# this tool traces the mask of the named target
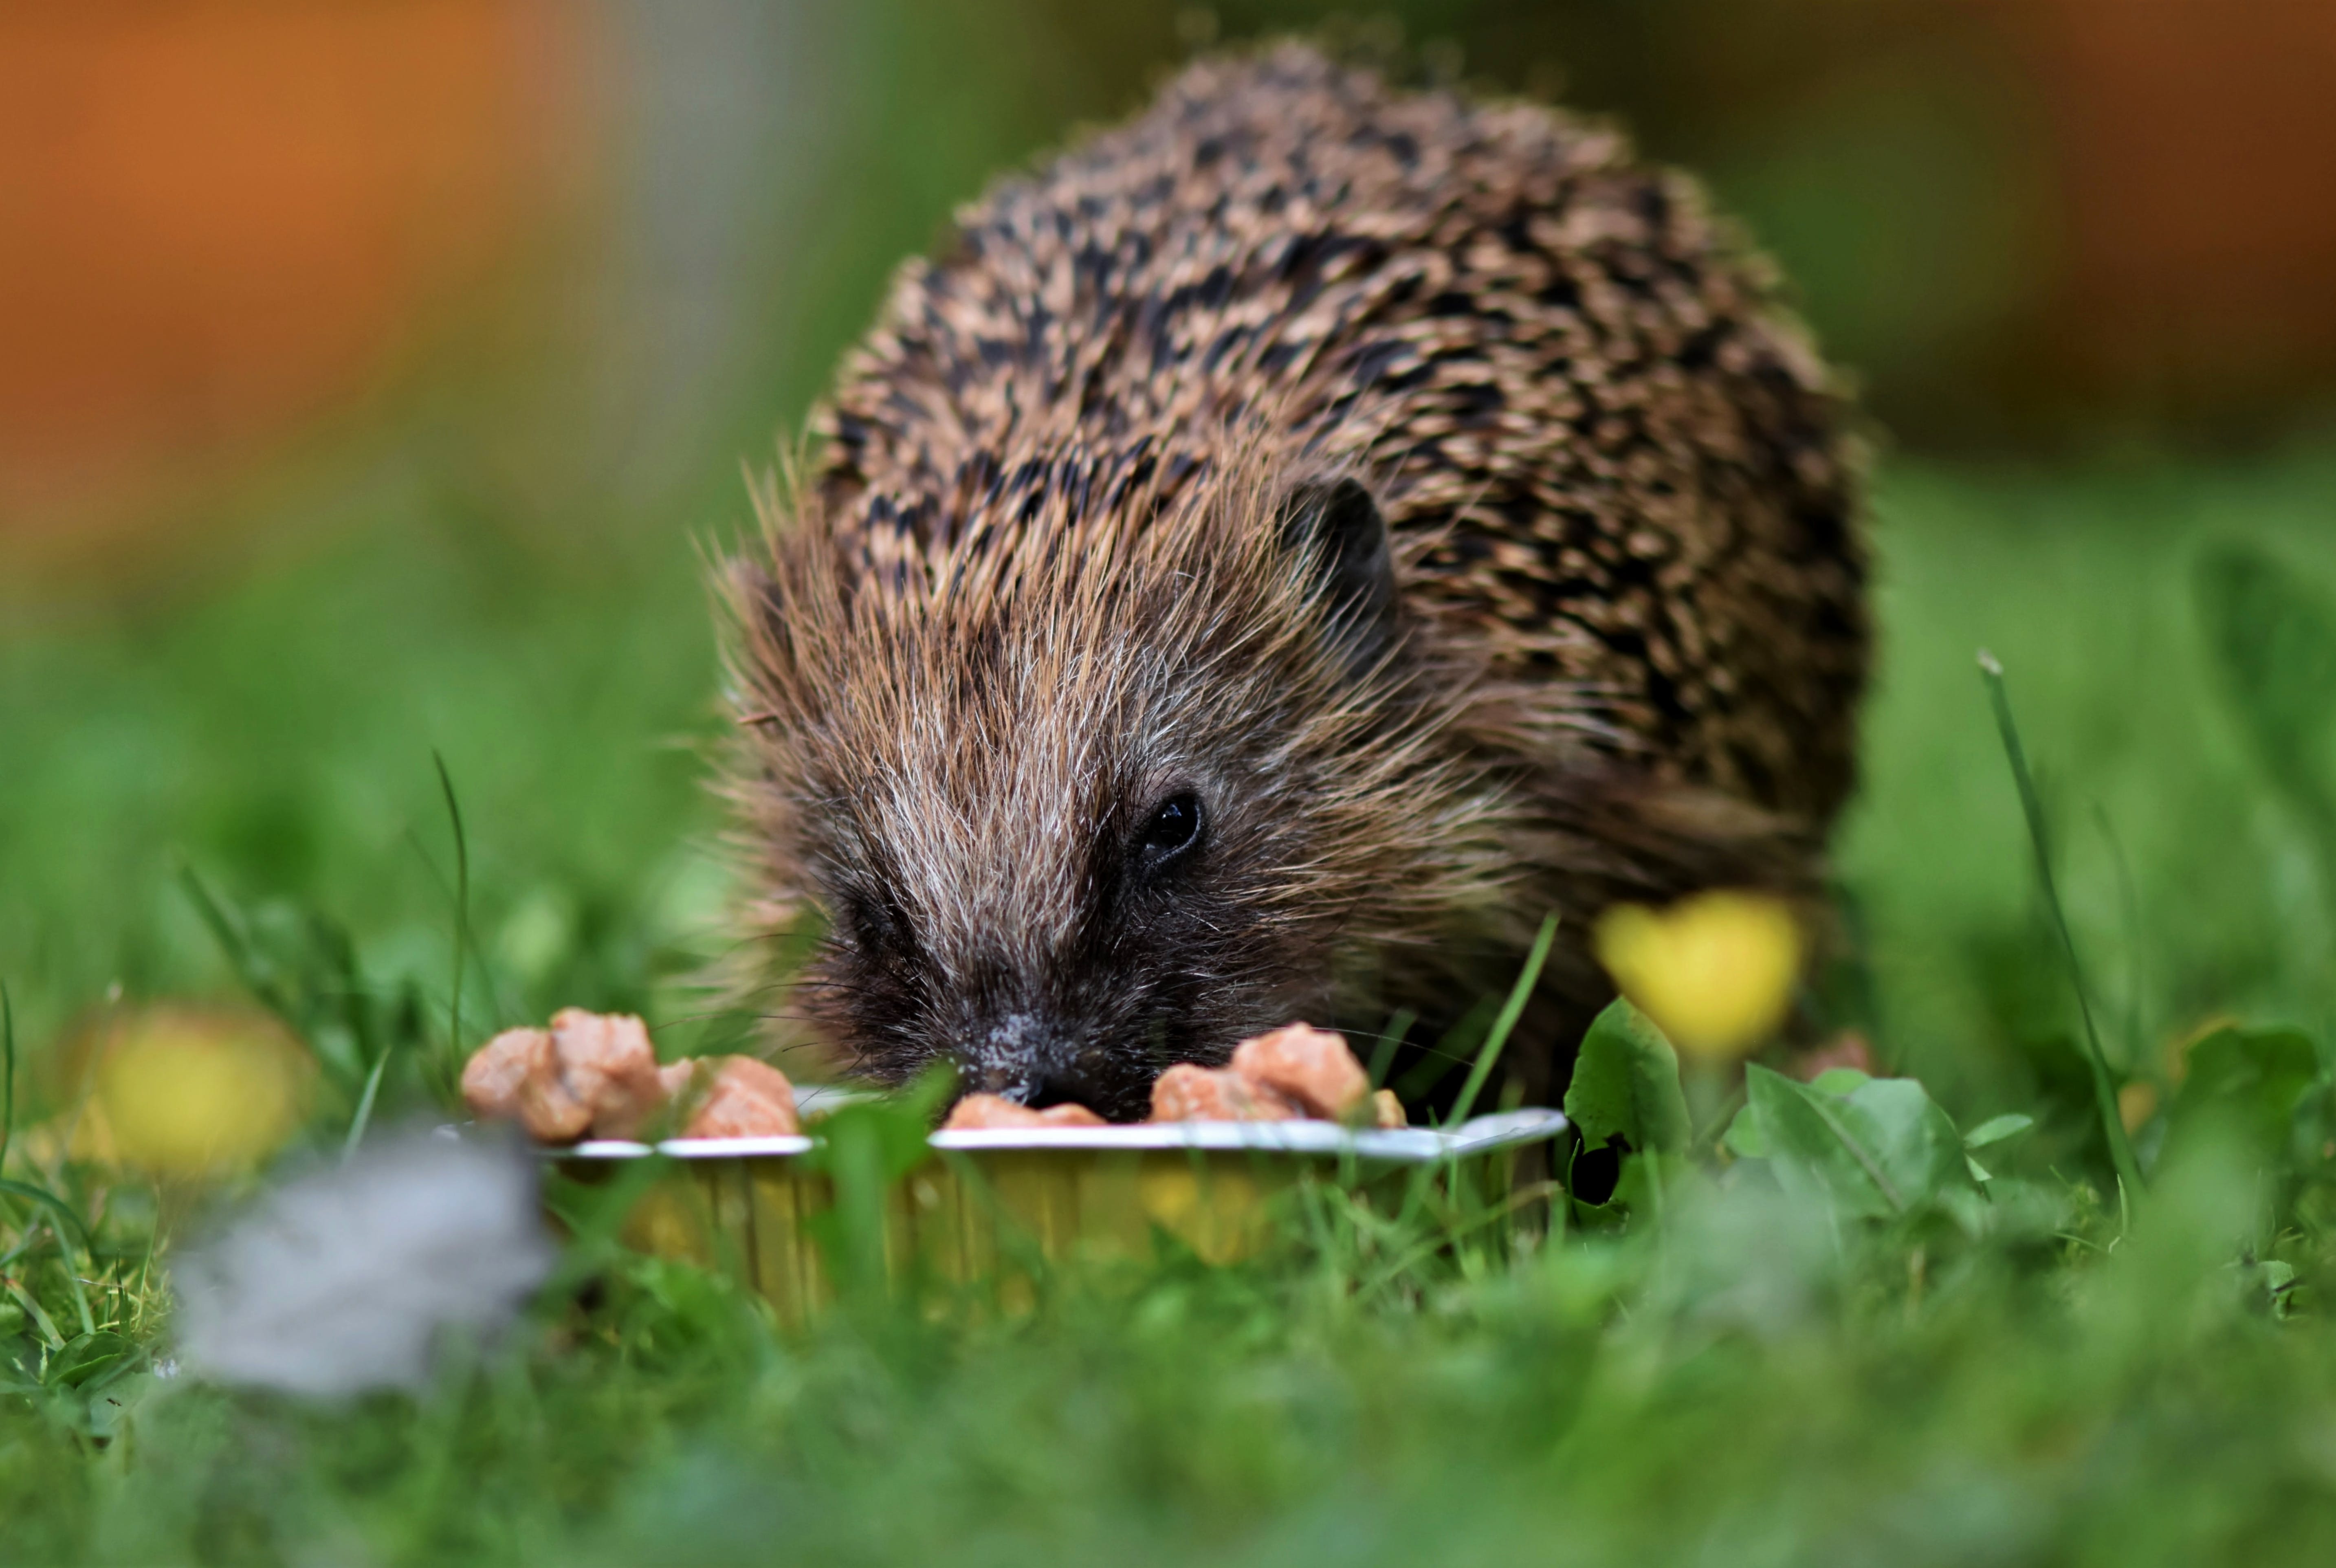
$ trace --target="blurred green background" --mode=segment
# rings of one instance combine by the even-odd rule
[[[839,353],[863,329],[890,271],[997,172],[1134,105],[1192,50],[1290,29],[1316,33],[1407,78],[1533,93],[1628,122],[1650,154],[1701,171],[1794,279],[1794,297],[1874,411],[1883,653],[1864,788],[1838,844],[1856,960],[1828,986],[1826,1007],[1965,1109],[2016,1103],[2068,1075],[2071,1012],[2033,898],[2018,813],[1971,659],[1981,644],[2002,656],[2056,818],[2073,919],[2118,1053],[2137,1057],[2224,1009],[2330,1021],[2331,862],[2310,787],[2275,788],[2225,695],[2197,608],[2203,560],[2238,547],[2310,601],[2336,579],[2336,9],[2271,0],[1447,0],[1355,16],[1300,4],[1187,7],[1084,3],[407,0],[336,8],[207,1],[162,7],[10,8],[0,27],[0,962],[29,1043],[56,1041],[110,997],[226,995],[236,982],[180,882],[188,866],[287,942],[346,930],[371,986],[443,995],[454,862],[433,753],[443,757],[470,830],[479,1013],[515,1020],[562,1004],[641,1008],[680,1029],[705,1006],[693,977],[723,943],[719,815],[704,785],[718,676],[702,565],[748,518],[739,471],[792,441]]]

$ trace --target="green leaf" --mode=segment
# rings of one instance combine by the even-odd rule
[[[1580,1132],[1586,1147],[1600,1147],[1620,1136],[1636,1152],[1685,1153],[1692,1133],[1675,1052],[1660,1029],[1625,999],[1618,998],[1598,1016],[1584,1037],[1563,1105],[1565,1115]]]
[[[117,1333],[102,1330],[80,1334],[51,1356],[43,1377],[50,1387],[78,1388],[109,1371],[123,1369],[140,1354],[139,1347],[131,1340]]]
[[[2187,1074],[2169,1112],[2169,1138],[2185,1138],[2205,1120],[2217,1120],[2243,1137],[2260,1157],[2274,1160],[2288,1149],[2297,1106],[2320,1078],[2319,1056],[2310,1037],[2292,1027],[2232,1027],[2219,1028],[2195,1043],[2187,1054]]]
[[[1953,1124],[1915,1080],[1868,1079],[1843,1096],[1799,1084],[1757,1065],[1747,1067],[1747,1109],[1755,1111],[1779,1179],[1790,1190],[1822,1198],[1844,1216],[1890,1219],[1941,1204],[1954,1206],[1976,1191]]]
[[[2007,1140],[2032,1127],[2035,1120],[2025,1114],[2010,1113],[1993,1117],[1963,1135],[1963,1144],[1966,1149],[1976,1149]]]
[[[1767,1159],[1773,1153],[1756,1106],[1747,1102],[1732,1119],[1721,1140],[1722,1146],[1738,1159]]]

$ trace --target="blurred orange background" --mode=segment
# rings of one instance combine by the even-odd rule
[[[2015,46],[2046,122],[2067,253],[2046,302],[2053,329],[2039,348],[2075,394],[2153,404],[2174,420],[2273,419],[2282,403],[2327,396],[2336,368],[2336,6],[2321,0],[1994,0],[1987,13]]]
[[[1114,112],[1192,39],[1312,25],[1306,6],[1231,7],[1215,19],[1173,8],[1031,3],[706,7],[811,17],[726,36],[793,39],[785,66],[733,44],[735,76],[695,102],[688,71],[710,59],[703,24],[649,3],[587,8],[539,0],[385,0],[339,5],[191,0],[187,3],[8,6],[0,15],[0,540],[16,559],[114,557],[134,531],[203,526],[204,504],[313,436],[436,375],[477,375],[479,348],[563,278],[638,240],[656,205],[610,199],[658,137],[682,160],[767,64],[772,95],[828,78],[840,131],[789,150],[764,124],[733,160],[850,164],[852,137],[959,141],[969,125],[1012,149],[1060,133],[1047,116]],[[1418,4],[1403,19],[1425,56],[1455,41],[1465,69],[1625,116],[1652,151],[1705,166],[1802,282],[1808,312],[1864,381],[1897,440],[2013,449],[2111,432],[2213,443],[2275,437],[2336,390],[2336,5],[2317,0],[1653,0],[1644,6]],[[542,382],[645,376],[639,359],[579,350],[578,337],[622,337],[623,322],[577,334],[509,331],[508,352]],[[774,223],[799,261],[821,236],[774,210],[707,243],[766,246]],[[778,427],[799,414],[769,388],[740,387],[731,429]],[[715,290],[703,300],[748,337],[771,335],[773,316]],[[970,188],[928,196],[865,181],[847,200],[937,209]],[[712,199],[779,206],[794,187],[774,178]],[[834,296],[858,313],[881,276],[871,267]],[[647,385],[601,386],[607,400],[663,399]],[[726,469],[737,453],[707,449],[687,462]],[[961,47],[974,34],[1019,73]],[[823,354],[852,324],[813,335]],[[694,27],[699,54],[668,59]]]
[[[152,501],[158,489],[215,479],[336,405],[363,395],[414,353],[432,318],[484,283],[554,204],[589,130],[583,70],[589,12],[538,0],[414,0],[326,7],[209,1],[197,4],[7,7],[0,15],[0,316],[10,341],[0,359],[0,520],[19,530],[99,526]]]

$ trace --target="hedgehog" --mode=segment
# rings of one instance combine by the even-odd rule
[[[791,956],[786,1027],[841,1071],[892,1083],[946,1061],[964,1089],[1136,1118],[1166,1065],[1222,1062],[1241,1037],[1301,1017],[1369,1036],[1397,1010],[1418,1018],[1408,1050],[1511,983],[1547,916],[1559,932],[1503,1066],[1529,1096],[1558,1092],[1583,1022],[1613,994],[1589,950],[1600,910],[1726,884],[1815,899],[1825,830],[1848,790],[1868,640],[1853,412],[1764,266],[1684,176],[1640,162],[1621,131],[1534,104],[1404,89],[1297,43],[1187,64],[1144,110],[961,209],[937,256],[910,261],[813,421],[809,454],[754,486],[764,528],[726,572],[739,754],[727,780],[754,891],[753,951]]]

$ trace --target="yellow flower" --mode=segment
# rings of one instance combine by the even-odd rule
[[[107,1029],[94,1065],[93,1093],[74,1139],[76,1155],[117,1161],[163,1176],[185,1178],[223,1174],[250,1168],[282,1144],[302,1118],[314,1066],[305,1051],[274,1020],[256,1015],[159,1007],[118,1018]]]
[[[1804,953],[1801,934],[1789,908],[1776,898],[1745,891],[1718,891],[1692,896],[1662,911],[1638,905],[1616,905],[1601,917],[1593,933],[1596,954],[1625,995],[1689,1057],[1717,1062],[1740,1057],[1772,1037],[1784,1019]]]

